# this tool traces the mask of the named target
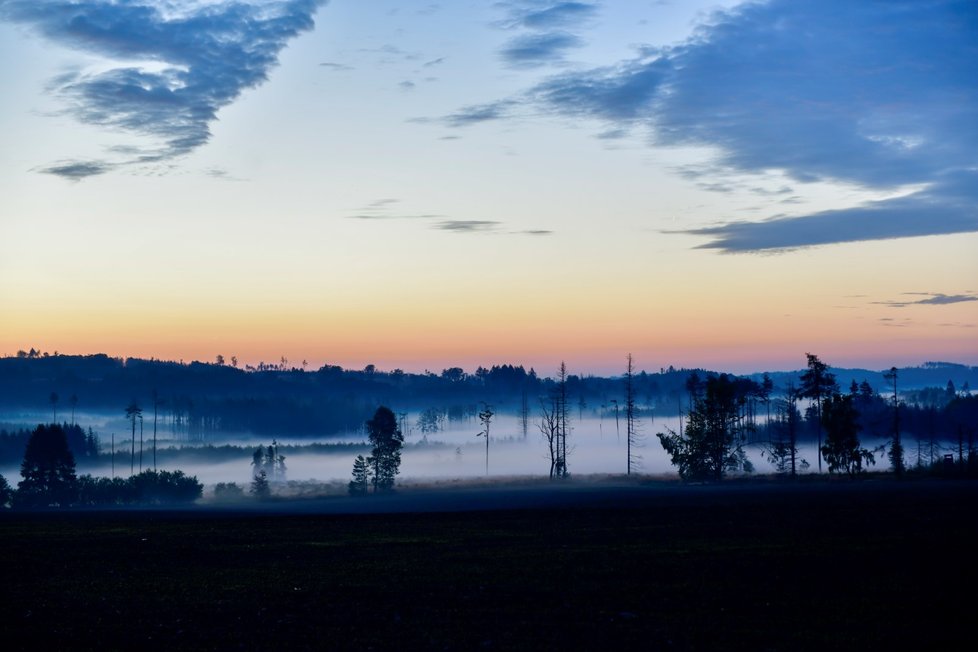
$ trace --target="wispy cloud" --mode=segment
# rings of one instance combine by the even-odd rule
[[[421,214],[409,213],[397,210],[400,200],[396,198],[382,198],[371,202],[347,216],[348,219],[369,220],[418,220],[439,219],[445,216],[434,214]]]
[[[584,40],[570,30],[582,27],[597,13],[597,6],[591,3],[575,2],[555,2],[544,0],[518,0],[496,4],[505,12],[505,17],[494,24],[497,28],[521,32],[509,39],[499,52],[509,67],[535,67],[562,62],[567,51],[584,45]]]
[[[489,220],[444,220],[434,224],[432,228],[439,230],[449,231],[459,233],[478,233],[492,231],[496,229],[501,223],[497,221]]]
[[[337,63],[333,62],[323,62],[319,64],[319,66],[338,72],[345,72],[354,70],[354,67],[346,64]]]
[[[978,3],[968,0],[853,2],[846,0],[771,0],[714,13],[687,42],[668,48],[643,47],[635,57],[605,66],[562,72],[507,100],[506,111],[487,111],[477,120],[445,120],[456,128],[517,115],[516,104],[532,105],[532,111],[604,122],[605,133],[642,126],[653,146],[709,146],[719,154],[709,167],[733,175],[763,175],[773,170],[800,183],[817,181],[838,182],[874,189],[917,188],[915,193],[845,209],[753,222],[740,221],[687,232],[711,238],[703,247],[731,252],[766,252],[853,241],[978,231],[978,80],[973,63],[978,57]],[[797,198],[785,197],[781,203],[797,203]],[[720,183],[714,190],[734,190]]]
[[[548,0],[511,0],[507,2],[500,2],[496,5],[505,11],[505,17],[496,23],[498,27],[505,29],[524,28],[542,30],[573,27],[581,24],[593,18],[597,12],[597,7],[594,3],[576,2],[555,2]]]
[[[88,177],[104,174],[112,170],[114,165],[101,161],[64,161],[47,166],[39,168],[38,171],[46,174],[50,174],[61,177],[68,180],[79,181]]]
[[[480,123],[498,120],[511,115],[510,109],[517,104],[507,99],[489,103],[464,107],[458,111],[436,121],[451,127],[462,127]],[[424,118],[419,121],[426,121]]]
[[[412,213],[401,210],[401,199],[388,197],[374,200],[359,208],[351,214],[346,216],[349,219],[378,221],[389,220],[416,220],[426,224],[429,229],[459,233],[486,233],[490,232],[502,235],[515,235],[548,236],[554,231],[543,229],[503,230],[504,222],[493,220],[481,220],[449,219],[444,215],[432,213]]]
[[[906,300],[897,300],[879,301],[871,302],[874,304],[900,308],[913,305],[948,305],[966,302],[971,302],[978,301],[978,294],[971,293],[965,294],[954,294],[950,295],[942,293],[918,292],[903,293],[903,296],[912,296],[925,297],[920,299]]]
[[[565,52],[572,48],[580,47],[583,43],[581,38],[565,32],[549,32],[540,34],[529,34],[516,37],[509,41],[500,53],[504,60],[512,66],[521,67],[531,67],[543,65],[562,58]]]
[[[51,90],[65,102],[67,112],[83,122],[154,139],[161,144],[145,150],[128,163],[158,162],[183,155],[206,143],[211,136],[209,126],[220,109],[234,101],[244,90],[261,84],[277,61],[278,54],[290,39],[313,27],[313,15],[326,0],[283,0],[271,2],[224,1],[203,3],[192,0],[175,0],[171,2],[95,0],[6,0],[0,4],[1,20],[27,25],[47,39],[64,46],[97,54],[120,63],[105,71],[69,71],[52,81]],[[107,171],[112,165],[98,161],[89,169],[80,164],[50,166],[46,171],[73,179]],[[149,68],[138,62],[158,63]]]

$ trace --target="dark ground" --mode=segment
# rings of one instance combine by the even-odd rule
[[[288,504],[288,511],[222,510],[17,513],[0,515],[0,630],[4,649],[442,649],[621,650],[975,649],[976,625],[978,483],[872,480],[791,484],[756,482],[695,487],[668,483],[622,486],[592,485],[405,493],[390,498],[338,499]]]

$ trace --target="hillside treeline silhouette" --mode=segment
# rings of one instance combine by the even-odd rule
[[[506,364],[479,368],[471,374],[458,367],[420,373],[378,370],[371,364],[357,371],[327,364],[316,370],[290,364],[284,358],[278,363],[239,367],[218,356],[214,363],[112,358],[103,354],[81,356],[40,353],[33,349],[0,359],[0,407],[52,411],[52,421],[62,422],[70,411],[114,413],[134,401],[141,406],[146,426],[156,413],[160,426],[172,437],[188,441],[207,441],[210,434],[248,432],[263,436],[318,437],[360,430],[378,404],[398,406],[400,410],[438,409],[448,418],[473,419],[485,401],[505,410],[516,410],[527,401],[534,412],[539,398],[553,393],[557,382],[521,365]],[[703,379],[715,371],[668,367],[656,373],[636,372],[632,380],[637,410],[675,416],[689,407],[688,380],[692,373]],[[609,410],[614,400],[621,400],[621,378],[568,374],[565,389],[570,410],[579,415]],[[943,388],[949,382],[964,391],[978,380],[978,368],[946,363],[929,363],[921,367],[900,370],[902,388],[934,386],[938,390],[923,401],[940,406],[944,400]],[[883,371],[832,369],[840,383],[867,381],[874,387],[884,387]],[[802,371],[769,374],[775,393],[791,382],[798,383]],[[761,385],[760,373],[743,379]]]

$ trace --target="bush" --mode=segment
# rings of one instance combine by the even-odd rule
[[[152,471],[148,470],[129,478],[130,482],[133,486],[136,502],[143,504],[187,503],[195,501],[202,495],[203,485],[197,480],[196,476],[187,476],[181,471]]]
[[[216,484],[214,491],[214,498],[221,501],[233,501],[242,499],[244,496],[244,490],[234,482],[228,483],[222,483],[224,482]]]

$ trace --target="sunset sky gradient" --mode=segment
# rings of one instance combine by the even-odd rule
[[[978,3],[820,0],[630,2],[266,0],[0,0],[0,83],[5,90],[0,115],[0,355],[23,349],[191,360],[236,355],[242,364],[279,361],[415,370],[521,363],[549,376],[562,359],[573,373],[619,374],[629,351],[640,369],[700,366],[741,372],[801,368],[807,350],[833,365],[884,368],[941,359],[978,365]]]

